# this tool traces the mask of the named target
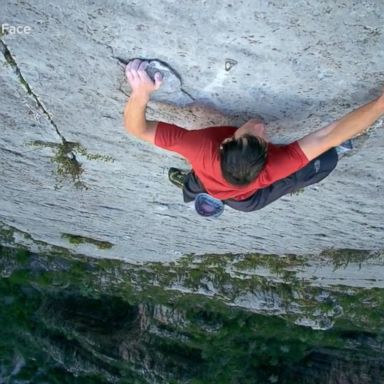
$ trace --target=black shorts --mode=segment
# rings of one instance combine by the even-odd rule
[[[332,148],[310,162],[303,168],[289,176],[276,182],[265,188],[258,190],[248,198],[240,201],[231,199],[222,201],[227,205],[232,208],[240,211],[247,212],[258,210],[275,201],[284,195],[294,192],[302,188],[319,182],[331,173],[336,167],[338,160],[338,156],[336,150]],[[183,193],[184,202],[189,202],[194,200],[197,194],[206,192],[201,183],[192,170],[185,178],[184,182]]]

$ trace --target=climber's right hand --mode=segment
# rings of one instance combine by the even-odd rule
[[[146,97],[149,99],[150,94],[156,90],[159,89],[162,83],[162,76],[160,72],[156,72],[154,76],[154,82],[150,77],[146,71],[149,64],[147,61],[143,61],[138,59],[134,59],[127,64],[125,72],[129,84],[132,90],[132,94],[134,94],[142,97]]]

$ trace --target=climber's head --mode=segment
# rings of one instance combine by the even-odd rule
[[[230,184],[240,186],[246,185],[255,180],[265,164],[267,151],[267,143],[265,139],[255,134],[255,130],[248,127],[242,127],[237,130],[233,136],[224,140],[220,146],[220,162],[222,174],[225,180]]]
[[[231,184],[239,186],[246,185],[255,180],[264,166],[267,152],[267,144],[265,140],[257,136],[247,134],[237,138],[226,139],[220,146],[220,161],[222,174],[225,180]]]

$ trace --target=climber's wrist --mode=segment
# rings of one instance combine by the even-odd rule
[[[131,92],[130,98],[131,100],[138,104],[146,105],[149,101],[150,97],[150,93],[141,91],[135,90]]]

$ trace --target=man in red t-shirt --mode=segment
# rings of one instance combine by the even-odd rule
[[[153,81],[146,72],[148,62],[136,59],[127,64],[126,73],[132,92],[124,111],[125,126],[129,133],[160,147],[178,153],[187,159],[191,164],[193,171],[184,176],[183,184],[184,201],[191,201],[202,192],[224,202],[233,208],[244,211],[252,211],[263,207],[285,194],[317,182],[324,178],[335,168],[338,158],[335,148],[365,130],[384,114],[384,95],[359,108],[328,126],[305,136],[299,140],[287,145],[276,145],[268,142],[265,133],[264,125],[254,119],[239,128],[227,126],[223,127],[214,127],[191,131],[171,124],[145,120],[145,110],[151,94],[161,86],[162,78],[160,72],[156,73]]]

